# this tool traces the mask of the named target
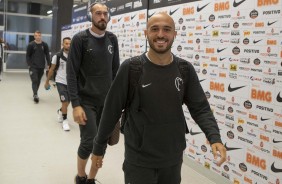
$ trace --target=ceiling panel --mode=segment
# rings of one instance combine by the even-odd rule
[[[53,4],[53,0],[11,0],[9,1],[22,2],[27,2],[38,3],[47,5],[51,5]],[[74,4],[81,4],[89,1],[87,0],[74,0],[74,2],[73,0]]]

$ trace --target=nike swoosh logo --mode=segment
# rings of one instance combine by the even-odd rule
[[[239,148],[229,147],[228,148],[227,143],[224,144],[224,145],[226,149],[226,151],[231,151],[241,149],[243,148]]]
[[[191,127],[190,132],[190,133],[192,136],[203,133],[204,132],[193,132]]]
[[[198,4],[197,8],[197,12],[199,12],[204,9],[204,8],[210,4],[210,3],[207,4],[201,7],[200,8]]]
[[[134,16],[131,16],[131,20],[135,18],[136,17],[136,13]]]
[[[198,81],[200,82],[200,83],[206,80],[207,79],[203,79]]]
[[[238,2],[235,1],[237,0],[234,0],[233,5],[233,7],[237,7],[241,4],[247,0],[242,0]]]
[[[226,59],[226,56],[225,58],[220,58],[220,61],[224,61],[222,60]]]
[[[262,118],[261,116],[261,121],[266,121],[270,119],[271,118]]]
[[[228,90],[230,92],[232,92],[242,88],[246,86],[241,86],[232,88],[230,84],[229,83]]]
[[[201,155],[201,153],[196,152],[196,155]]]
[[[219,53],[226,49],[227,49],[227,47],[222,49],[217,49],[217,53]]]
[[[277,141],[274,139],[273,138],[273,143],[281,143],[282,141]]]
[[[208,27],[209,27],[209,25],[207,26],[204,26],[204,30],[205,29]]]
[[[156,12],[155,12],[150,15],[148,15],[148,18],[152,17]]]
[[[264,39],[259,39],[261,40],[254,40],[253,43],[255,44],[263,40]]]
[[[281,172],[282,172],[282,169],[276,168],[274,165],[274,161],[273,164],[271,166],[271,170],[276,173]]]
[[[278,21],[275,21],[273,22],[270,23],[269,21],[267,24],[269,26],[277,22]]]
[[[144,45],[140,45],[141,49]]]
[[[177,10],[172,11],[170,10],[169,14],[172,15],[180,8],[175,9]]]
[[[276,99],[278,102],[282,102],[282,99],[280,95],[280,92],[279,92],[276,98]]]
[[[142,85],[142,88],[144,88],[149,86],[153,83],[148,83],[150,84],[146,84]]]
[[[118,19],[118,23],[122,18],[122,17]]]

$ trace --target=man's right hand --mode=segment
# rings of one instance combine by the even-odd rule
[[[46,82],[44,86],[45,89],[48,90],[52,87],[50,85],[49,82]]]
[[[75,122],[81,125],[85,125],[86,123],[87,118],[85,113],[82,107],[80,106],[78,106],[74,108],[73,111],[73,117]]]

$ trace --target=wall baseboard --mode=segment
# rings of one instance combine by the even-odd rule
[[[217,184],[227,184],[232,183],[231,181],[215,173],[214,173],[198,163],[188,158],[184,155],[183,158],[183,163],[202,175],[206,177],[210,180],[216,183]]]

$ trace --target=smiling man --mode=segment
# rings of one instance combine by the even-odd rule
[[[124,108],[127,118],[123,127],[125,142],[125,160],[123,165],[123,169],[125,178],[125,183],[140,184],[181,184],[181,168],[183,160],[183,152],[186,147],[185,134],[188,132],[182,107],[183,102],[188,107],[193,118],[205,134],[210,143],[215,159],[217,159],[218,153],[222,156],[218,161],[219,166],[226,160],[226,150],[221,141],[219,130],[217,124],[193,66],[185,60],[179,58],[172,54],[171,49],[172,45],[177,34],[174,21],[168,14],[162,13],[158,13],[153,15],[148,21],[145,34],[150,46],[149,51],[138,57],[131,58],[123,62],[105,100],[105,104],[100,123],[98,133],[94,140],[94,146],[92,160],[92,168],[101,168],[107,142]],[[139,82],[135,89],[134,95],[132,100],[130,100],[130,88],[131,84],[128,76],[132,76],[132,61],[139,58],[141,64],[142,70]],[[180,65],[186,68],[185,73],[180,69]]]

